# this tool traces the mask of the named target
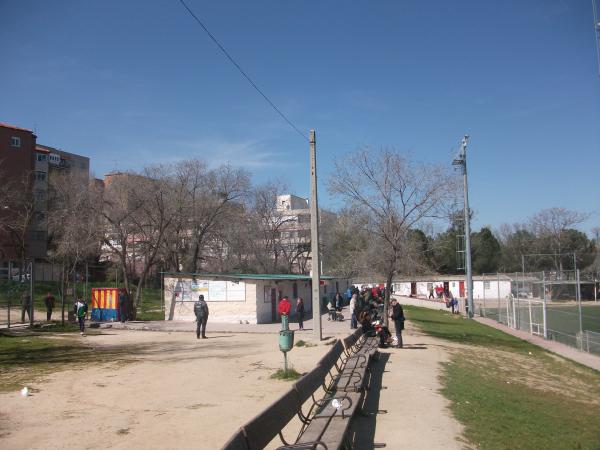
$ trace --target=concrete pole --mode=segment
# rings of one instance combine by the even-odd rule
[[[314,130],[310,130],[309,140],[310,144],[311,196],[310,206],[311,222],[311,230],[312,282],[312,301],[313,323],[313,335],[316,340],[322,341],[322,328],[320,308],[320,266],[319,243],[319,220],[317,182],[316,149],[316,138]]]
[[[467,296],[467,301],[469,310],[468,317],[472,318],[474,314],[473,291],[472,269],[471,252],[470,223],[470,212],[468,196],[467,160],[466,152],[468,139],[469,137],[465,135],[462,140],[461,145],[461,154],[463,161],[463,176],[464,198],[465,239],[466,266]]]

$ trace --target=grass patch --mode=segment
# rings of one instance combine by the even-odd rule
[[[98,349],[86,344],[85,337],[59,335],[51,333],[11,332],[2,332],[0,336],[0,392],[13,391],[31,383],[39,381],[49,374],[62,370],[82,368],[92,363],[121,362],[133,359],[128,356],[136,350],[123,348]]]
[[[275,373],[270,376],[271,379],[274,379],[290,381],[296,380],[302,376],[302,374],[298,373],[295,369],[291,368],[286,371],[283,369],[278,369]]]
[[[79,325],[65,321],[64,327],[60,321],[54,321],[50,323],[35,323],[31,331],[34,331],[36,333],[79,333]],[[86,326],[85,333],[89,335],[100,334],[100,331],[89,327],[89,322],[86,322]]]
[[[20,317],[21,296],[23,292],[29,291],[29,282],[23,282],[0,280],[0,308],[5,308],[10,301],[12,310],[11,313],[13,320]],[[137,320],[164,320],[164,313],[162,310],[161,298],[162,294],[160,288],[144,288],[142,292],[142,300],[137,312]],[[33,296],[35,309],[41,311],[45,311],[44,298],[49,291],[56,298],[55,308],[53,312],[54,317],[58,317],[61,313],[60,282],[48,282],[34,281],[34,292]],[[90,282],[88,286],[88,296],[87,300],[90,301],[91,295],[91,288],[112,287],[123,287],[123,285],[116,286],[114,282]],[[73,297],[65,298],[65,315],[73,308]],[[77,283],[76,288],[77,295],[84,296],[84,283]],[[42,318],[36,314],[36,320]]]
[[[600,430],[597,425],[597,419],[600,415],[600,373],[575,363],[555,356],[540,348],[502,332],[470,320],[443,312],[405,306],[406,317],[427,334],[461,345],[452,354],[450,362],[444,365],[442,376],[443,387],[442,392],[451,402],[451,412],[464,426],[464,437],[478,447],[488,449],[528,449],[533,448],[556,449],[600,449]]]

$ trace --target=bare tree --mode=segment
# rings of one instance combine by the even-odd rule
[[[69,287],[72,276],[80,263],[88,259],[97,257],[100,252],[100,245],[102,236],[99,218],[92,206],[92,187],[89,183],[89,178],[80,174],[67,172],[63,174],[56,174],[49,180],[48,193],[48,258],[60,264],[63,269],[61,275],[62,279],[61,286]],[[63,304],[62,313],[64,322],[64,303]],[[64,300],[64,292],[61,291],[61,296]]]
[[[567,238],[567,231],[588,219],[590,215],[586,213],[582,213],[562,208],[551,208],[540,211],[531,218],[530,223],[531,229],[538,239],[545,239],[549,244],[549,248],[556,256],[556,270],[562,272],[563,268],[562,256],[564,252]]]
[[[32,173],[28,172],[18,177],[12,177],[5,173],[0,165],[0,179],[4,180],[0,184],[0,241],[9,248],[3,249],[3,253],[7,254],[14,253],[21,262],[22,270],[25,266],[25,261],[28,255],[28,233],[32,232],[32,227],[36,220],[36,206],[32,188],[33,184]]]
[[[236,210],[235,206],[231,208],[232,204],[243,201],[249,189],[250,183],[249,175],[245,170],[232,168],[229,164],[202,174],[198,169],[191,174],[188,193],[189,215],[186,221],[189,232],[189,250],[185,264],[187,271],[193,273],[197,272],[203,259],[210,250],[208,246],[215,234],[226,220],[231,212]],[[202,167],[197,162],[199,170]]]
[[[385,314],[386,320],[390,294],[394,275],[411,265],[407,257],[409,240],[409,231],[427,218],[444,217],[443,211],[452,196],[455,185],[454,179],[440,166],[414,163],[394,150],[384,149],[377,151],[365,148],[336,161],[335,166],[337,176],[331,179],[329,186],[330,192],[341,197],[355,213],[365,217],[361,225],[366,235],[370,235],[377,251],[372,260],[386,280]]]

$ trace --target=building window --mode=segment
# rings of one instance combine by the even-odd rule
[[[11,137],[11,147],[21,147],[21,138],[16,136],[12,136],[14,137]]]
[[[35,200],[40,203],[45,201],[46,197],[46,195],[44,191],[36,191],[35,194]]]
[[[35,156],[37,156],[37,161],[39,162],[43,162],[47,160],[47,156],[44,154],[39,153]]]
[[[39,181],[46,181],[46,173],[41,171],[35,171],[34,174],[34,180]]]
[[[484,288],[485,290],[489,290],[490,288],[490,281],[484,281]]]

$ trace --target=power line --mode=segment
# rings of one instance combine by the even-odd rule
[[[183,0],[179,0],[182,5],[201,27],[229,60],[252,86],[268,103],[291,127],[306,140],[309,141],[308,136],[298,129],[286,116],[267,96],[246,73],[214,36],[203,23],[194,13]]]

